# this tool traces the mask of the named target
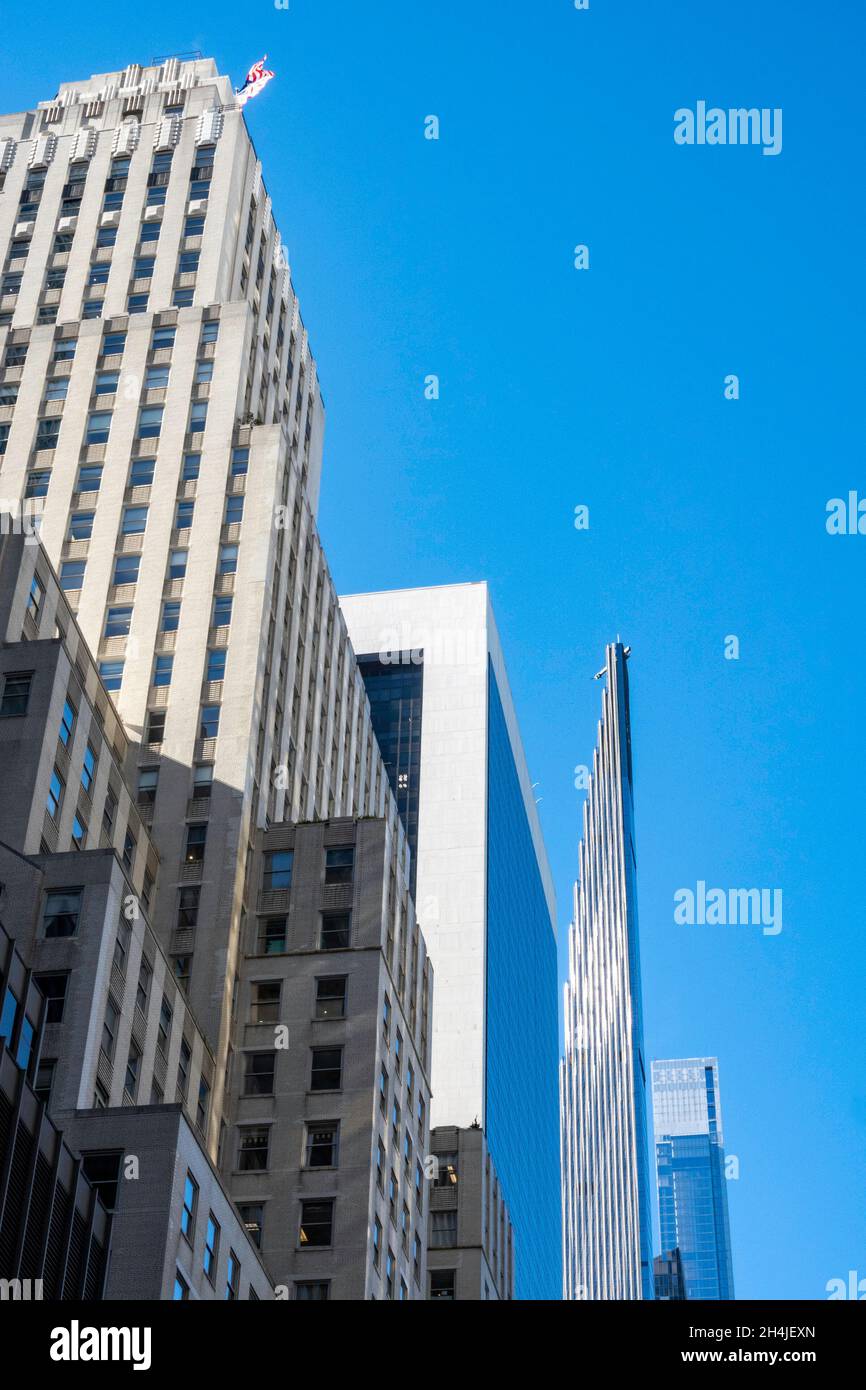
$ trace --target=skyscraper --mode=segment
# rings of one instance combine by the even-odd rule
[[[561,1228],[557,1093],[555,904],[550,874],[487,585],[478,583],[341,597],[341,606],[371,694],[372,719],[392,776],[407,778],[405,802],[399,780],[396,790],[410,838],[417,834],[417,911],[435,973],[432,1034],[433,1125],[466,1128],[480,1123],[514,1230],[514,1287],[518,1299],[561,1297]]]
[[[262,172],[230,82],[210,59],[168,60],[69,82],[34,109],[0,117],[0,497],[20,525],[22,513],[41,530],[29,593],[15,592],[14,618],[48,668],[55,610],[53,565],[71,612],[52,674],[54,704],[39,736],[47,751],[34,774],[20,851],[27,855],[105,852],[105,871],[140,895],[207,1064],[208,1104],[199,1126],[206,1152],[250,1208],[266,1207],[276,1182],[267,1157],[300,1171],[261,1244],[302,1298],[322,1295],[322,1265],[301,1280],[291,1253],[321,1243],[328,1225],[303,1206],[331,1204],[341,1237],[348,1241],[349,1175],[333,1175],[330,1196],[293,1143],[298,1125],[347,1122],[352,1106],[366,1113],[371,1142],[342,1148],[352,1159],[353,1248],[359,1262],[354,1287],[393,1297],[423,1297],[427,1209],[406,1152],[426,1154],[429,1120],[426,1103],[428,974],[409,896],[407,839],[371,724],[369,704],[315,527],[325,421],[321,392]],[[375,964],[341,1019],[318,1014],[310,973],[340,942],[352,951],[362,938]],[[389,1200],[377,1184],[375,1128],[397,1179],[396,1210],[404,1219],[392,1262],[375,1244],[376,1221],[387,1228]],[[66,700],[81,713],[74,739],[74,778],[52,792],[49,747]],[[291,886],[292,833],[273,849],[279,826],[329,822],[297,889]],[[302,1008],[310,1047],[296,1054],[273,1043],[284,1010]],[[346,1042],[352,1095],[319,1084],[343,1069],[315,1065]],[[327,856],[350,851],[359,836],[358,883]],[[373,853],[356,822],[378,819],[382,845]],[[338,932],[323,929],[333,898],[349,924]],[[394,1028],[379,1030],[382,986],[393,1006]],[[78,781],[91,765],[93,785],[79,805]],[[121,1079],[112,1074],[109,1110],[120,1104]],[[65,636],[88,676],[69,669]],[[114,1117],[113,1143],[122,1148],[123,1116]],[[333,964],[321,970],[328,989],[338,989]],[[380,1099],[378,1061],[391,1077]],[[330,1090],[327,1116],[314,1090]],[[265,1063],[261,1021],[272,1035]],[[10,703],[22,699],[11,671]],[[363,1035],[369,1056],[350,1052]]]
[[[640,964],[638,936],[632,762],[627,661],[629,650],[618,642],[606,648],[602,713],[583,813],[583,831],[569,945],[569,977],[564,991],[565,1055],[560,1068],[564,1246],[564,1296],[568,1299],[653,1299],[653,1276]]]
[[[717,1058],[693,1058],[656,1061],[652,1062],[652,1084],[661,1248],[679,1246],[686,1299],[733,1300],[734,1290]]]

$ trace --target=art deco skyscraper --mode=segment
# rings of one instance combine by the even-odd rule
[[[586,800],[569,949],[569,978],[564,990],[565,1056],[560,1066],[564,1241],[564,1297],[568,1299],[653,1299],[653,1277],[640,964],[638,937],[632,767],[627,660],[629,650],[618,642],[607,647],[601,719]]]
[[[711,1057],[654,1061],[651,1069],[661,1245],[663,1249],[679,1246],[686,1299],[733,1300],[734,1289],[725,1167],[724,1146],[717,1058]]]
[[[210,60],[169,61],[61,84],[57,97],[28,112],[0,118],[0,365],[0,495],[41,515],[41,537],[134,744],[140,812],[162,856],[155,924],[217,1055],[219,1093],[228,1054],[231,1003],[251,889],[246,879],[252,832],[269,821],[384,811],[390,794],[315,525],[324,422],[321,395],[262,172],[230,84]]]

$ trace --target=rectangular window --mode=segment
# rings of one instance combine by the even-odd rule
[[[86,564],[85,560],[69,560],[61,563],[59,579],[61,589],[65,591],[79,591],[82,587]]]
[[[35,447],[35,451],[49,451],[55,449],[60,431],[61,421],[58,417],[38,420]]]
[[[145,389],[149,390],[154,389],[166,389],[169,384],[170,368],[168,364],[159,364],[148,367],[145,374]]]
[[[156,687],[167,687],[171,682],[173,666],[173,655],[170,654],[166,655],[158,655],[155,659],[153,677],[153,685]]]
[[[244,475],[248,472],[249,450],[247,447],[237,447],[232,450],[231,465],[230,471],[232,476],[237,476]]]
[[[345,912],[341,913],[326,912],[321,915],[320,948],[324,950],[335,950],[348,949],[350,945],[351,931],[351,915]]]
[[[213,649],[208,651],[208,658],[206,670],[206,680],[209,682],[222,681],[225,675],[226,653],[225,649]]]
[[[85,445],[96,445],[106,443],[109,437],[112,417],[111,412],[105,411],[90,412],[85,435]]]
[[[189,1286],[180,1271],[176,1269],[176,1272],[172,1295],[173,1301],[189,1301]]]
[[[186,550],[171,550],[169,560],[169,580],[173,581],[184,578],[186,573],[188,553]]]
[[[312,1201],[306,1200],[301,1202],[301,1215],[299,1233],[299,1243],[301,1247],[327,1247],[332,1244],[334,1200]]]
[[[117,586],[137,584],[141,558],[139,554],[121,554],[116,557],[112,583]]]
[[[338,1141],[339,1127],[336,1121],[327,1123],[317,1121],[308,1123],[306,1127],[305,1160],[307,1168],[326,1167],[338,1167]]]
[[[34,470],[28,472],[25,491],[25,499],[41,498],[47,496],[51,477],[51,470]]]
[[[149,486],[152,485],[155,466],[155,459],[149,458],[132,461],[129,479],[129,487],[135,487]]]
[[[154,805],[156,797],[159,772],[159,768],[144,768],[139,771],[137,791],[137,804],[142,805]]]
[[[102,465],[82,465],[79,470],[77,485],[77,491],[84,493],[98,491],[101,483]]]
[[[259,925],[258,946],[258,953],[265,955],[282,953],[286,950],[287,921],[285,917],[270,917],[262,920]]]
[[[212,619],[212,626],[216,628],[230,625],[232,613],[232,596],[220,595],[214,599]]]
[[[109,607],[107,611],[104,633],[105,638],[121,637],[129,635],[133,610],[132,605]]]
[[[249,1023],[254,1025],[279,1022],[280,1013],[281,981],[252,981],[251,986]]]
[[[121,687],[121,683],[124,678],[124,662],[99,662],[99,673],[100,679],[107,691],[118,691]]]
[[[138,438],[158,438],[160,434],[163,416],[163,407],[159,406],[143,407],[140,412],[138,426]]]
[[[226,1301],[234,1301],[238,1299],[240,1283],[241,1266],[236,1251],[230,1249],[227,1263],[225,1297]]]
[[[13,717],[26,715],[33,676],[33,672],[11,672],[6,675],[0,705],[0,717]]]
[[[178,630],[181,607],[180,600],[176,601],[166,601],[163,606],[161,629],[164,632],[172,632]]]
[[[203,1263],[204,1273],[211,1283],[215,1282],[218,1257],[220,1227],[211,1211],[208,1217],[205,1240]]]
[[[122,355],[125,347],[126,339],[126,332],[110,332],[105,334],[102,342],[101,351],[102,356],[109,356]],[[109,229],[116,237],[116,229]]]
[[[339,1047],[311,1049],[311,1068],[310,1091],[327,1091],[340,1090],[342,1086],[342,1061],[343,1049]]]
[[[354,848],[350,846],[327,848],[325,854],[325,883],[330,885],[337,884],[351,884],[353,879]]]
[[[109,1060],[113,1059],[120,1016],[120,1012],[112,997],[109,995],[107,1002],[104,1018],[101,1039],[101,1050]]]
[[[98,396],[101,395],[111,395],[116,394],[119,381],[119,373],[116,371],[102,371],[97,374],[94,386],[94,394]]]
[[[167,997],[163,995],[161,1002],[158,1026],[157,1044],[163,1056],[167,1056],[173,1017],[173,1012]]]
[[[316,994],[315,1017],[319,1019],[340,1019],[345,1017],[346,1011],[347,985],[347,976],[320,978],[316,980]]]
[[[164,739],[165,721],[166,714],[165,710],[150,710],[148,716],[148,725],[147,742],[151,744],[161,745]]]
[[[95,513],[91,511],[75,512],[70,517],[68,536],[69,540],[90,540],[92,533],[92,529]]]
[[[80,851],[84,849],[87,835],[87,824],[81,817],[80,813],[76,812],[73,818],[71,837],[73,848]]]
[[[183,1204],[181,1218],[181,1232],[188,1242],[192,1246],[194,1238],[195,1218],[198,1198],[198,1185],[189,1170],[184,1185]]]
[[[68,982],[68,973],[59,973],[55,974],[39,974],[34,977],[37,984],[46,1001],[44,1021],[46,1024],[62,1022]]]
[[[261,1053],[248,1053],[245,1057],[244,1095],[248,1096],[259,1095],[273,1095],[276,1053],[272,1048],[270,1051]]]
[[[69,382],[67,377],[62,377],[53,380],[49,380],[46,385],[45,398],[46,401],[65,401],[67,396]]]
[[[200,863],[204,861],[207,832],[207,822],[190,824],[187,828],[187,834],[185,860],[187,864]]]
[[[224,520],[225,525],[241,523],[243,517],[244,497],[242,494],[228,497],[226,501]]]
[[[196,453],[189,453],[184,455],[182,474],[182,481],[194,481],[198,479],[200,468],[200,455]]]
[[[198,401],[193,403],[191,407],[188,427],[189,433],[197,433],[203,431],[206,425],[208,401]]]
[[[141,1059],[141,1054],[136,1044],[132,1042],[130,1047],[124,1081],[124,1094],[132,1101],[136,1099]]]
[[[62,803],[65,784],[63,779],[55,766],[52,772],[49,784],[49,789],[47,799],[47,810],[53,820],[57,820]]]
[[[178,265],[178,274],[196,274],[199,264],[199,251],[188,251],[180,253]]]
[[[193,799],[208,799],[211,795],[213,783],[213,764],[199,764],[194,767],[193,784]]]
[[[257,1248],[261,1249],[264,1215],[264,1203],[244,1203],[237,1206],[248,1237]]]
[[[263,885],[264,891],[277,891],[289,889],[291,885],[293,862],[293,850],[279,850],[266,853]]]
[[[201,887],[199,885],[180,888],[179,899],[177,925],[179,929],[193,929],[197,924]]]
[[[175,528],[180,530],[190,528],[193,520],[195,501],[189,500],[178,501],[176,508],[175,521]]]
[[[250,1172],[255,1171],[266,1171],[268,1167],[269,1155],[269,1127],[256,1127],[240,1129],[240,1141],[238,1157],[238,1167],[240,1171]]]
[[[203,706],[200,713],[200,737],[204,739],[216,738],[219,730],[220,706]]]
[[[236,544],[224,544],[220,547],[218,567],[218,573],[221,575],[237,573],[237,566],[238,548]]]
[[[174,326],[155,327],[152,338],[151,345],[152,351],[163,350],[171,350],[174,346],[176,331]]]
[[[121,535],[143,534],[146,528],[148,511],[147,506],[129,506],[124,509],[121,530]]]

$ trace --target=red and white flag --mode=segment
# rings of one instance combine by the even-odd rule
[[[235,94],[238,105],[244,106],[246,102],[260,93],[274,75],[273,71],[267,70],[264,65],[267,60],[267,54],[262,59],[251,67],[241,89],[237,90]]]

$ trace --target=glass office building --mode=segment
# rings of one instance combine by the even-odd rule
[[[561,1299],[561,1194],[558,1131],[557,975],[554,895],[533,793],[487,587],[480,583],[342,597],[341,604],[354,650],[377,655],[360,659],[375,731],[416,859],[415,904],[434,970],[431,1109],[433,1127],[482,1127],[513,1226],[515,1297],[523,1299]]]
[[[652,1081],[661,1248],[679,1247],[686,1299],[733,1300],[734,1290],[717,1059],[713,1058],[660,1060],[652,1064]]]

